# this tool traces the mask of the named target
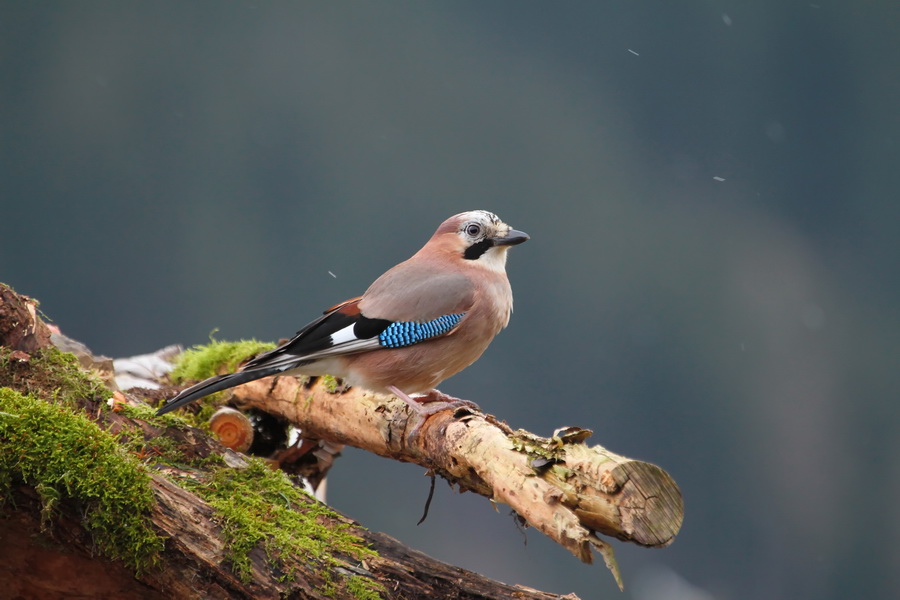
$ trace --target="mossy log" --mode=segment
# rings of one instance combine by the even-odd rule
[[[169,469],[167,475],[154,475],[151,488],[157,501],[151,516],[155,529],[167,539],[159,564],[136,575],[131,568],[97,554],[93,535],[84,529],[82,507],[71,501],[62,501],[55,507],[51,525],[42,518],[42,504],[34,489],[23,485],[15,486],[0,514],[0,579],[10,597],[53,600],[69,598],[122,599],[270,599],[282,598],[328,600],[357,598],[349,590],[334,584],[351,576],[379,582],[384,588],[378,596],[386,599],[425,598],[456,598],[460,600],[562,600],[567,597],[500,583],[475,573],[442,563],[404,545],[382,533],[368,531],[348,519],[337,517],[379,555],[361,563],[350,560],[328,569],[308,557],[283,557],[275,570],[260,547],[250,554],[252,576],[246,581],[236,575],[229,561],[230,551],[222,537],[220,524],[213,509],[199,497],[174,484],[170,478],[177,478],[176,470]],[[190,438],[211,449],[229,453],[213,440]],[[113,419],[121,425],[130,424],[131,418],[119,416]],[[286,572],[293,573],[289,581],[283,580]]]

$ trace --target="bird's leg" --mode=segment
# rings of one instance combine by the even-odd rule
[[[408,435],[410,439],[414,437],[428,417],[438,412],[450,409],[457,409],[462,407],[478,409],[477,405],[469,401],[459,399],[442,393],[435,389],[418,400],[412,398],[395,386],[387,386],[388,390],[403,401],[418,415],[419,419]]]

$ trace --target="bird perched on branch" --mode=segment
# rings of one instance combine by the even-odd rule
[[[411,395],[429,392],[442,381],[464,369],[480,357],[496,334],[507,325],[512,308],[512,293],[505,269],[508,248],[530,239],[526,233],[513,229],[489,211],[475,210],[453,216],[442,223],[427,243],[412,257],[382,274],[363,295],[332,307],[282,345],[251,360],[234,373],[212,377],[180,392],[156,413],[164,414],[210,394],[271,375],[330,375],[374,392],[390,392],[406,402],[421,418],[416,430],[428,415],[448,407],[448,402],[417,402]]]

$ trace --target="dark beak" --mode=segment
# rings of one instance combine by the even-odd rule
[[[492,238],[492,241],[495,246],[511,246],[520,244],[530,239],[530,235],[518,230],[510,229],[505,237],[498,237]]]

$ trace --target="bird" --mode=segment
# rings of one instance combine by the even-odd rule
[[[281,375],[331,376],[376,393],[394,394],[421,417],[413,429],[414,433],[430,415],[462,402],[438,392],[435,386],[477,361],[496,335],[508,325],[513,306],[512,290],[505,270],[508,249],[530,239],[528,234],[510,227],[495,214],[485,210],[473,210],[454,215],[443,222],[419,252],[379,276],[362,295],[337,304],[309,323],[283,344],[252,359],[232,373],[211,377],[178,393],[156,412],[160,416],[216,392],[268,376]]]

